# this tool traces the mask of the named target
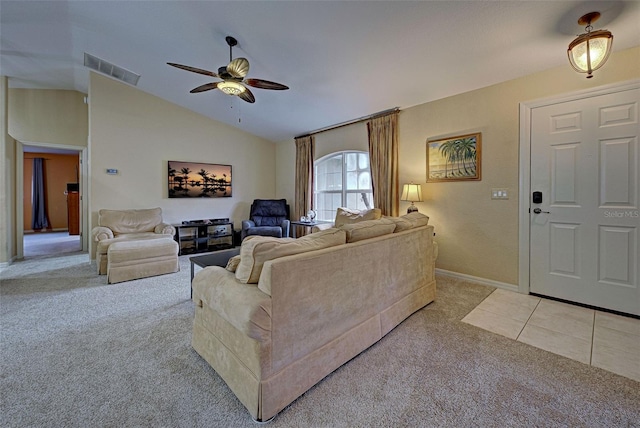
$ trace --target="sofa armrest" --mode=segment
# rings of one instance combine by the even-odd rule
[[[210,266],[198,271],[193,280],[193,302],[198,307],[207,306],[228,322],[239,331],[251,338],[260,341],[268,341],[271,336],[271,314],[272,310],[270,297],[257,288],[255,284],[243,284],[236,279],[235,274],[220,266]]]
[[[174,236],[176,232],[175,227],[169,224],[163,223],[159,223],[161,224],[156,225],[153,231],[157,234],[162,234]]]
[[[91,233],[93,241],[97,242],[108,239],[113,239],[114,235],[112,230],[106,227],[100,226],[96,226],[98,227],[93,228]]]

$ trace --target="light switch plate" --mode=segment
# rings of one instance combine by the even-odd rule
[[[505,188],[492,188],[491,191],[491,199],[509,199],[508,196],[508,190]]]

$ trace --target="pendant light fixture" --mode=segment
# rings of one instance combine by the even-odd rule
[[[578,20],[578,24],[582,25],[586,25],[586,32],[580,35],[570,43],[567,51],[569,60],[573,68],[580,73],[587,73],[587,78],[592,78],[592,72],[602,67],[610,55],[613,39],[613,35],[608,30],[599,30],[593,31],[592,23],[598,20],[601,14],[598,12],[591,12],[584,15]]]

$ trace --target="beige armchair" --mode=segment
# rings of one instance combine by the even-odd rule
[[[160,239],[173,239],[175,228],[171,225],[163,222],[161,208],[153,208],[151,209],[129,210],[109,210],[103,209],[99,211],[98,220],[98,226],[92,229],[92,240],[97,242],[96,255],[96,262],[99,275],[107,274],[108,254],[109,247],[114,243],[132,241],[142,241]]]

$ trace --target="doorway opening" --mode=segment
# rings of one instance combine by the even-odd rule
[[[17,184],[18,216],[17,220],[18,258],[50,257],[69,253],[86,251],[83,232],[84,206],[81,195],[83,176],[82,167],[86,149],[69,146],[28,144],[19,143],[17,165]]]

